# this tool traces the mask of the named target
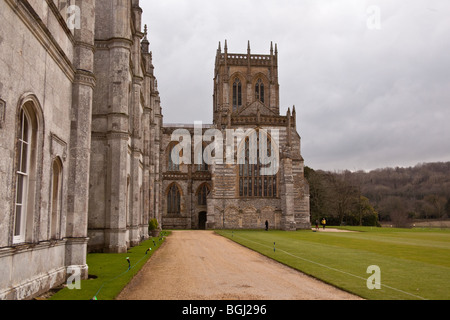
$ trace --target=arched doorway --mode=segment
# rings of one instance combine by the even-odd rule
[[[199,230],[206,230],[207,216],[207,212],[200,212],[198,222],[199,220],[199,227],[198,225]]]

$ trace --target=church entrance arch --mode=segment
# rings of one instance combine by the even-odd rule
[[[206,230],[207,216],[207,212],[200,212],[198,222],[199,220],[199,227],[198,225],[199,230]]]

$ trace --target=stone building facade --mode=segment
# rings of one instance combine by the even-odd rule
[[[160,101],[149,44],[146,33],[142,32],[141,20],[142,10],[138,5],[138,1],[121,1],[114,6],[107,0],[97,0],[96,13],[94,71],[97,81],[93,99],[90,185],[88,233],[90,251],[111,252],[126,252],[127,248],[139,244],[143,239],[148,238],[148,220],[153,217],[159,218],[159,203],[157,195],[159,194],[159,164],[155,150],[159,150],[159,138],[162,119]]]
[[[147,227],[149,218],[159,218],[159,152],[159,136],[162,119],[160,103],[148,40],[141,24],[142,11],[137,0],[2,0],[0,4],[0,268],[0,299],[29,299],[62,283],[69,277],[84,279],[88,277],[87,251],[106,252],[124,252],[148,236]]]
[[[271,44],[270,53],[266,55],[252,54],[249,42],[247,54],[228,53],[227,41],[223,53],[219,43],[215,64],[213,104],[213,124],[196,129],[194,125],[164,125],[162,129],[161,169],[162,175],[162,200],[163,224],[164,228],[223,229],[263,229],[267,220],[271,228],[286,230],[293,230],[310,228],[309,187],[304,177],[304,163],[300,148],[301,139],[296,129],[296,108],[289,109],[286,115],[280,115],[278,72],[278,54],[277,47]],[[262,174],[263,164],[259,161],[249,161],[248,156],[252,136],[262,140],[260,132],[264,132],[273,150],[269,151],[277,163],[278,171],[274,174]],[[191,153],[190,161],[184,161],[183,154],[179,154],[179,162],[172,159],[178,151],[171,153],[179,143],[177,138],[172,135],[181,129],[187,131],[192,140],[190,150],[181,152]],[[205,151],[210,143],[217,138],[224,140],[221,152],[214,150],[215,154],[221,154],[218,160],[203,162],[209,153]],[[232,138],[232,144],[225,142],[228,132],[245,132],[244,137],[239,143],[237,138]],[[215,139],[202,139],[201,143],[194,141],[199,134],[204,137],[214,133]],[[224,160],[227,150],[234,161]],[[238,160],[243,153],[247,157],[245,161]],[[271,132],[275,132],[277,137],[270,137]],[[257,148],[258,156],[264,151]]]
[[[161,104],[146,27],[142,26],[142,11],[137,0],[1,0],[0,5],[0,268],[0,299],[30,299],[64,282],[69,278],[84,279],[88,277],[87,252],[123,253],[148,237],[148,219],[156,218],[163,228],[190,229],[263,228],[266,219],[272,228],[294,230],[309,227],[309,201],[308,188],[303,175],[304,164],[300,151],[300,137],[297,132],[295,108],[284,116],[279,114],[278,56],[276,48],[266,55],[244,54],[229,54],[226,43],[224,53],[219,46],[216,59],[214,83],[214,117],[211,125],[164,125]],[[171,138],[176,131],[182,129],[195,141],[196,132],[205,137],[213,130],[225,136],[228,129],[251,129],[260,132],[269,127],[278,130],[278,135],[269,138],[277,143],[270,154],[278,154],[279,171],[271,176],[261,176],[255,173],[262,165],[230,164],[215,160],[211,163],[201,160],[195,164],[176,163],[172,157],[172,150],[178,143]],[[211,138],[184,152],[196,158],[211,146]],[[230,153],[247,152],[246,139]]]

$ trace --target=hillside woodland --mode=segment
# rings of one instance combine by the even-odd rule
[[[332,172],[305,168],[305,176],[310,185],[311,215],[312,223],[317,219],[327,218],[328,224],[337,225],[377,225],[381,222],[389,222],[396,227],[408,227],[416,220],[448,219],[450,215],[450,162],[445,163],[426,163],[407,168],[388,168],[378,169],[368,172],[362,171],[352,172],[348,171]]]

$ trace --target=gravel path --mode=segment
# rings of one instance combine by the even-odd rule
[[[358,299],[360,298],[330,286],[239,245],[210,231],[173,231],[162,246],[117,298],[119,300],[302,300],[306,299],[335,300]]]

